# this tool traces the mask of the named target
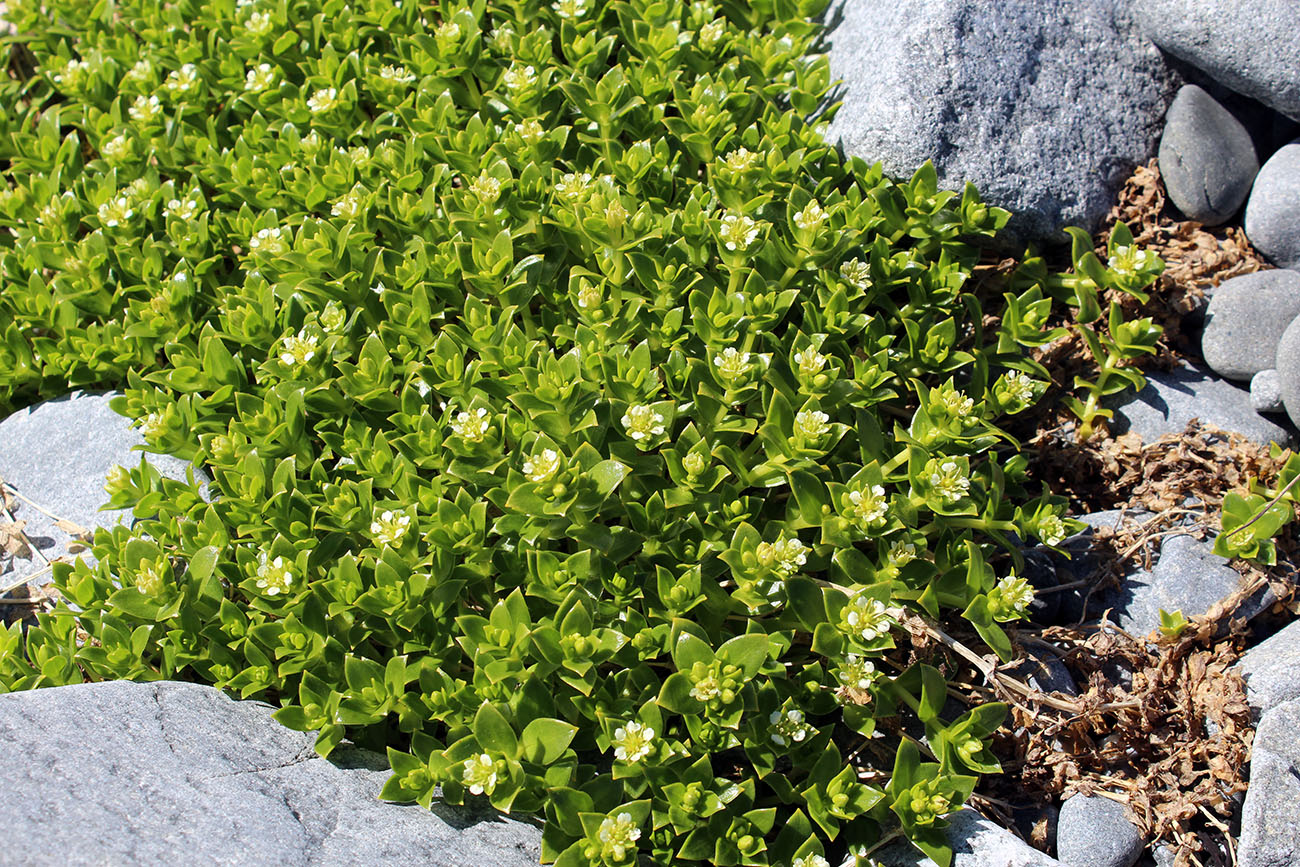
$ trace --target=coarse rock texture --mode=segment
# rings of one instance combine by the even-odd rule
[[[1287,447],[1296,441],[1291,430],[1259,415],[1253,408],[1249,392],[1219,378],[1206,368],[1185,361],[1171,371],[1147,371],[1147,385],[1135,394],[1129,390],[1105,403],[1116,411],[1110,427],[1116,435],[1132,430],[1149,443],[1166,434],[1183,432],[1193,418],[1227,431],[1239,433],[1260,445],[1275,442]],[[1295,370],[1300,374],[1300,354]]]
[[[1136,636],[1146,635],[1159,627],[1161,609],[1169,612],[1180,611],[1188,618],[1206,613],[1213,605],[1241,589],[1242,576],[1228,565],[1228,560],[1213,553],[1213,540],[1200,540],[1191,535],[1180,534],[1164,537],[1158,557],[1150,572],[1136,570],[1123,578],[1118,589],[1098,594],[1101,604],[1113,609],[1112,619],[1122,628]],[[1237,615],[1247,621],[1256,616],[1276,600],[1269,587],[1263,587],[1242,603]]]
[[[1271,156],[1259,171],[1248,200],[1245,214],[1244,227],[1248,238],[1261,254],[1278,267],[1300,270],[1300,139],[1286,145]],[[1297,22],[1300,22],[1300,1],[1297,5]],[[1300,82],[1300,73],[1296,73],[1296,80]],[[1300,45],[1300,35],[1295,39]]]
[[[1300,312],[1300,272],[1277,269],[1249,273],[1227,280],[1215,290],[1207,308],[1201,343],[1203,357],[1210,368],[1223,377],[1247,382],[1258,372],[1274,368],[1277,345],[1287,327]]]
[[[1142,854],[1145,841],[1141,832],[1126,815],[1127,809],[1125,805],[1101,796],[1087,796],[1076,794],[1063,803],[1059,814],[1056,841],[1058,860],[1069,867],[1131,867]]]
[[[954,849],[953,867],[1060,867],[1060,862],[1031,847],[1007,830],[971,809],[965,808],[948,817],[947,837]],[[872,855],[882,867],[936,867],[935,863],[908,843],[902,842],[888,846]]]
[[[1261,370],[1253,376],[1250,383],[1250,395],[1253,408],[1260,413],[1276,413],[1285,412],[1285,407],[1282,395],[1280,375],[1276,369]]]
[[[843,105],[829,127],[829,141],[840,141],[847,152],[871,162],[882,161],[887,174],[907,176],[932,159],[944,187],[960,189],[967,181],[975,184],[984,200],[1015,212],[1005,241],[1054,237],[1065,224],[1094,228],[1113,204],[1115,194],[1134,167],[1150,158],[1178,81],[1154,46],[1139,34],[1123,2],[1087,0],[897,0],[893,2],[833,2],[826,17],[832,78],[843,80]]]
[[[1278,342],[1275,354],[1275,360],[1282,401],[1289,417],[1293,423],[1300,425],[1300,317],[1292,321]]]
[[[1230,219],[1245,201],[1259,167],[1254,145],[1246,128],[1225,108],[1202,88],[1189,83],[1180,90],[1168,112],[1158,151],[1160,172],[1170,199],[1188,218],[1209,225],[1218,225]]]
[[[98,511],[110,499],[104,490],[106,477],[114,466],[137,467],[143,454],[132,449],[145,443],[141,433],[108,406],[115,393],[97,394],[77,392],[18,411],[0,421],[0,477],[13,489],[52,514],[88,529],[131,523],[130,510]],[[0,580],[4,585],[44,571],[36,580],[45,584],[51,579],[45,563],[67,553],[73,537],[55,524],[53,519],[20,499],[13,507],[13,519],[26,522],[25,532],[36,549],[29,558],[14,558]],[[162,475],[183,480],[190,464],[169,456],[148,454],[147,459]],[[88,550],[80,555],[93,562]],[[207,477],[200,472],[195,477],[204,482]]]
[[[1300,861],[1300,770],[1300,701],[1290,701],[1276,707],[1264,714],[1256,730],[1250,766],[1250,785],[1242,808],[1241,829],[1237,851],[1238,867],[1295,867]]]
[[[238,702],[207,686],[169,682],[144,684],[121,681],[78,685],[0,695],[0,740],[12,758],[0,766],[0,861],[26,865],[178,864],[195,865],[360,865],[369,864],[528,867],[540,859],[540,831],[498,815],[472,816],[439,806],[436,812],[376,800],[388,773],[382,756],[348,749],[330,762],[315,756],[312,734],[290,731],[271,719],[271,708],[257,702]]]
[[[1144,33],[1161,48],[1201,70],[1215,80],[1237,92],[1253,98],[1294,119],[1300,120],[1300,77],[1295,74],[1300,65],[1300,43],[1297,39],[1297,24],[1300,20],[1300,0],[1134,0],[1133,9]]]
[[[1247,700],[1257,718],[1278,705],[1300,698],[1300,620],[1291,624],[1250,649],[1236,665],[1246,684]]]

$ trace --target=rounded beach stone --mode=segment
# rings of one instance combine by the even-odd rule
[[[1248,382],[1257,372],[1275,367],[1276,345],[1289,324],[1300,312],[1300,272],[1285,270],[1268,270],[1242,275],[1226,281],[1215,290],[1207,308],[1202,341],[1202,353],[1208,366],[1224,378]]]
[[[1277,369],[1282,401],[1288,415],[1293,423],[1300,419],[1300,318],[1297,318],[1287,327],[1277,345],[1275,363]]]
[[[1284,405],[1282,397],[1280,377],[1276,369],[1258,371],[1251,380],[1250,391],[1252,405],[1258,413],[1273,413],[1284,412]]]
[[[1142,854],[1145,842],[1142,834],[1127,816],[1125,805],[1100,796],[1076,795],[1063,802],[1058,819],[1057,846],[1057,859],[1068,867],[1131,867]]]
[[[1158,153],[1160,172],[1171,201],[1189,218],[1208,225],[1217,225],[1230,219],[1245,201],[1260,167],[1250,135],[1242,124],[1204,89],[1189,83],[1181,89],[1168,111]]]
[[[1261,253],[1280,268],[1300,269],[1300,138],[1282,148],[1264,163],[1257,176],[1246,207],[1245,230],[1249,239]]]

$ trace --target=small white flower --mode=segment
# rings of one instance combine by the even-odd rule
[[[589,173],[567,173],[562,176],[560,181],[556,183],[555,190],[558,195],[569,201],[578,201],[585,197],[589,190],[593,176]]]
[[[245,90],[252,93],[261,93],[272,87],[276,79],[276,71],[272,65],[264,62],[247,71],[245,81]]]
[[[142,562],[135,579],[135,587],[146,595],[155,596],[162,591],[164,584],[164,571],[162,564],[154,562]]]
[[[838,680],[846,687],[862,691],[869,690],[879,676],[872,661],[863,658],[857,654],[849,653],[845,662],[839,668],[837,675]]]
[[[1129,246],[1117,246],[1108,260],[1109,268],[1121,274],[1135,274],[1152,268],[1155,264],[1155,256],[1150,251]]]
[[[868,527],[877,523],[886,515],[888,508],[885,489],[878,484],[866,489],[850,491],[847,496],[849,501],[849,514],[858,524]]]
[[[309,156],[316,155],[325,144],[319,133],[314,130],[306,136],[302,137],[300,141],[300,147],[303,152]]]
[[[587,7],[586,0],[558,0],[553,5],[553,9],[557,16],[566,19],[578,19],[584,17],[588,11]]]
[[[561,461],[559,453],[555,450],[550,448],[545,448],[538,454],[526,461],[523,465],[523,472],[528,479],[535,483],[542,483],[552,478],[560,468]]]
[[[441,23],[435,30],[435,38],[442,41],[449,42],[454,42],[460,39],[461,31],[461,27],[454,21],[448,20]]]
[[[370,150],[366,145],[358,145],[344,151],[340,150],[356,167],[362,168],[368,165],[373,157]]]
[[[721,377],[730,382],[735,382],[746,378],[750,370],[751,354],[748,352],[740,351],[733,347],[727,347],[720,353],[714,356],[713,363]]]
[[[270,13],[266,12],[259,12],[255,11],[250,14],[244,25],[244,29],[249,35],[259,38],[267,36],[271,31],[273,27],[273,22]]]
[[[536,69],[530,65],[523,67],[513,67],[505,71],[502,76],[502,84],[511,91],[519,91],[532,86],[536,80]]]
[[[1013,402],[1022,405],[1031,403],[1034,398],[1034,381],[1022,371],[1016,370],[1008,373],[1004,379],[1007,394]]]
[[[169,200],[164,209],[164,215],[187,222],[196,218],[200,208],[199,199],[191,197],[183,200],[173,199]]]
[[[665,434],[665,418],[650,405],[635,405],[629,407],[621,421],[630,438],[637,442]]]
[[[333,87],[318,89],[307,101],[307,108],[314,114],[323,114],[333,110],[338,107],[339,101],[337,88]]]
[[[147,96],[139,95],[135,99],[127,112],[132,120],[143,123],[151,122],[162,112],[162,104],[156,95]]]
[[[953,461],[944,461],[929,477],[930,485],[939,496],[948,504],[956,503],[969,493],[971,482],[957,463]]]
[[[895,622],[894,613],[881,601],[859,592],[842,611],[841,618],[850,633],[866,642],[872,642],[888,633]]]
[[[396,547],[408,531],[411,521],[410,516],[390,510],[386,510],[374,518],[370,527],[370,532],[376,544],[387,547]]]
[[[721,687],[715,674],[710,672],[694,682],[690,692],[690,696],[703,703],[707,703],[721,695]]]
[[[821,371],[827,363],[827,358],[810,346],[793,354],[792,360],[801,375],[806,378],[811,378]]]
[[[166,413],[157,412],[147,414],[140,422],[140,430],[147,440],[155,441],[161,438],[166,431],[167,427]]]
[[[460,411],[450,423],[454,434],[469,442],[481,442],[486,436],[490,428],[491,416],[487,409],[480,407],[472,411]]]
[[[544,139],[546,131],[539,121],[535,119],[529,119],[513,125],[514,130],[526,144],[535,146]]]
[[[937,391],[937,402],[951,418],[963,421],[969,420],[974,408],[974,400],[953,388],[947,388]]]
[[[296,336],[285,337],[282,342],[282,350],[279,357],[284,364],[296,367],[305,365],[315,357],[318,342],[315,336],[307,334],[305,330],[300,330]]]
[[[893,566],[898,567],[902,567],[913,561],[917,558],[917,551],[916,547],[913,543],[905,541],[898,541],[892,545],[887,554],[888,559]]]
[[[689,452],[682,460],[683,467],[689,476],[693,477],[698,476],[707,468],[707,462],[704,456],[698,452]]]
[[[806,564],[807,560],[806,548],[798,538],[788,538],[781,537],[774,543],[760,542],[755,550],[759,564],[776,572],[783,577],[788,577],[796,573],[800,567]]]
[[[371,292],[382,297],[387,288],[383,282],[379,280],[375,285],[371,287]]]
[[[1034,590],[1024,578],[1010,575],[1001,579],[990,596],[994,608],[1004,616],[1017,615],[1021,614],[1034,602]]]
[[[491,176],[484,172],[471,182],[468,186],[469,191],[485,204],[492,204],[500,197],[502,183],[498,178]]]
[[[1064,523],[1059,516],[1048,514],[1041,518],[1038,523],[1037,534],[1043,543],[1050,546],[1055,546],[1061,544],[1067,536],[1067,531]]]
[[[779,710],[772,712],[769,716],[769,734],[771,741],[779,746],[787,746],[793,743],[803,742],[813,730],[811,726],[806,723],[802,711],[794,708],[783,712]]]
[[[851,285],[860,290],[865,291],[871,287],[870,270],[870,265],[856,258],[848,262],[842,263],[840,270],[841,276]]]
[[[699,40],[702,46],[706,49],[710,49],[721,39],[725,32],[726,26],[726,19],[719,17],[703,25],[699,30]]]
[[[266,227],[258,231],[250,238],[248,246],[250,253],[258,253],[272,256],[282,254],[287,248],[284,230],[278,227]]]
[[[393,86],[403,86],[412,84],[415,80],[415,75],[401,65],[383,65],[379,71],[379,78],[386,84]]]
[[[120,195],[99,206],[97,213],[99,220],[105,227],[114,228],[127,222],[135,215],[131,199],[128,195]]]
[[[146,59],[140,59],[130,68],[124,76],[123,80],[129,82],[142,84],[151,81],[153,77],[153,66],[150,60]]]
[[[463,767],[462,781],[468,786],[470,792],[475,795],[492,794],[498,781],[496,764],[489,754],[483,753],[465,761]]]
[[[616,729],[613,740],[615,758],[620,761],[631,763],[635,763],[647,757],[652,750],[655,733],[654,729],[639,722],[633,721]]]
[[[810,854],[797,859],[792,863],[791,867],[830,867],[830,863],[821,855],[814,853]]]
[[[52,79],[55,83],[74,89],[79,87],[84,83],[84,79],[89,70],[89,64],[81,60],[71,59],[63,66],[62,70],[52,75]]]
[[[355,190],[334,201],[331,210],[331,215],[350,219],[356,218],[362,212],[362,196]]]
[[[275,596],[289,591],[293,584],[295,577],[290,567],[280,555],[269,561],[264,553],[260,557],[260,563],[256,576],[256,587],[270,596]]]
[[[170,73],[164,86],[171,94],[187,94],[192,92],[197,88],[200,79],[196,65],[192,63],[187,63]]]
[[[101,156],[109,163],[122,163],[131,156],[131,139],[124,134],[120,134],[102,143],[100,150]]]
[[[761,230],[761,225],[747,216],[734,214],[727,214],[722,217],[720,227],[720,236],[727,250],[732,251],[743,251],[749,248],[757,238]]]
[[[798,229],[806,231],[814,231],[820,228],[826,221],[827,215],[815,199],[810,201],[803,209],[794,215],[793,220]]]
[[[597,831],[597,837],[605,853],[612,857],[612,861],[619,862],[626,860],[629,850],[635,850],[637,841],[641,838],[641,830],[636,826],[630,813],[622,812],[614,818],[605,817]]]
[[[794,424],[794,431],[797,437],[802,439],[806,443],[815,443],[830,430],[828,413],[818,410],[803,410],[796,414]]]
[[[722,165],[734,173],[740,173],[752,168],[759,159],[758,155],[741,146],[722,159]]]

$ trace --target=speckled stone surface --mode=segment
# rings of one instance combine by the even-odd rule
[[[9,486],[49,512],[88,529],[131,522],[129,511],[98,511],[109,499],[103,488],[106,478],[113,466],[137,467],[144,453],[132,450],[145,442],[137,429],[108,406],[113,394],[88,394],[78,392],[15,412],[0,422],[0,476]],[[67,553],[72,537],[56,525],[53,519],[20,499],[14,505],[12,518],[26,522],[25,531],[36,547],[31,557],[0,560],[0,587],[40,573],[35,582],[46,583],[50,578],[45,562]],[[185,479],[188,463],[168,456],[149,454],[146,458],[166,477]],[[197,481],[206,481],[206,475],[196,473]],[[9,518],[0,514],[0,522]]]
[[[476,816],[439,806],[434,813],[414,805],[393,805],[376,799],[388,773],[382,756],[346,749],[330,762],[313,753],[314,735],[288,730],[271,719],[272,708],[256,702],[237,702],[217,690],[195,684],[104,682],[0,695],[0,740],[7,755],[23,758],[0,763],[0,863],[42,866],[94,865],[396,865],[530,867],[540,860],[540,830],[497,815]]]

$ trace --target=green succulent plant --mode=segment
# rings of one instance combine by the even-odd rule
[[[0,131],[6,183],[0,205],[0,403],[15,408],[74,385],[121,387],[116,409],[138,422],[150,450],[191,458],[212,474],[212,496],[141,463],[109,477],[110,507],[134,509],[136,524],[95,533],[96,566],[58,564],[54,580],[65,601],[33,626],[0,632],[0,689],[11,690],[110,678],[196,680],[277,704],[280,722],[317,735],[322,756],[346,739],[387,752],[394,771],[383,797],[429,805],[434,797],[544,816],[543,859],[561,864],[821,865],[899,832],[946,865],[945,818],[997,764],[987,747],[1004,709],[993,704],[944,720],[947,681],[937,668],[891,654],[909,618],[963,617],[1004,660],[1033,592],[1011,572],[1020,539],[1058,545],[1070,529],[1063,497],[1028,490],[1025,461],[1002,423],[1043,399],[1049,374],[1025,352],[1055,337],[1050,318],[1073,306],[1091,323],[1099,286],[1139,291],[1159,270],[1116,250],[1108,267],[1082,253],[1068,276],[1022,268],[1016,292],[990,304],[969,287],[975,264],[1009,215],[965,191],[940,191],[933,166],[900,183],[824,142],[829,64],[814,54],[823,0],[578,0],[101,2],[16,0]],[[1151,325],[1126,326],[1112,309],[1111,338],[1122,352],[1150,345]],[[877,721],[894,715],[917,720],[929,754]],[[1083,414],[1128,373],[1110,364]],[[887,762],[858,747],[885,743]]]

